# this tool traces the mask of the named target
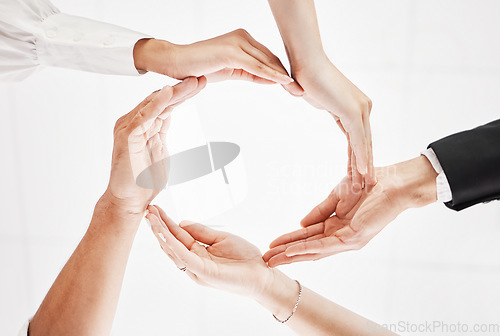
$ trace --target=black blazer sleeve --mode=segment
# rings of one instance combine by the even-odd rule
[[[500,199],[500,119],[477,128],[452,135],[437,141],[427,146],[433,149],[447,177],[452,193],[452,200],[444,204],[450,208],[458,211],[479,203]]]

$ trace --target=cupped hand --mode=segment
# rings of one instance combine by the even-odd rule
[[[199,78],[191,77],[174,86],[166,86],[162,89],[151,94],[133,110],[119,119],[116,123],[114,131],[114,143],[110,181],[106,192],[110,197],[112,201],[125,208],[131,213],[143,213],[153,198],[165,187],[167,180],[168,167],[162,164],[168,155],[165,141],[166,133],[170,123],[170,114],[173,108],[187,99],[193,96],[203,89],[206,84],[206,80],[203,76]],[[151,188],[145,188],[138,185],[136,180],[140,173],[151,167],[153,163],[161,163],[154,165],[155,169],[149,176]]]
[[[420,157],[413,160],[387,167],[376,169],[376,174],[379,181],[375,187],[361,189],[353,187],[349,177],[344,178],[341,183],[337,185],[327,199],[314,208],[301,222],[303,228],[281,236],[274,240],[270,245],[270,250],[264,254],[263,259],[272,267],[302,261],[316,260],[342,252],[361,249],[363,247],[402,212],[411,207],[419,207],[436,201],[435,171],[425,157]]]
[[[262,255],[258,248],[240,237],[224,232],[218,231],[194,222],[184,221],[178,225],[169,218],[160,207],[156,206],[148,207],[149,213],[146,217],[150,222],[152,230],[157,238],[163,251],[170,257],[179,269],[186,268],[186,273],[198,284],[228,291],[242,295],[253,297],[258,297],[263,290],[271,275],[270,270],[262,259]]]
[[[292,62],[292,73],[294,77],[304,90],[304,99],[317,108],[330,112],[350,141],[350,148],[355,159],[355,167],[358,173],[365,177],[365,183],[369,185],[377,184],[373,165],[372,142],[370,119],[372,104],[371,100],[336,68],[324,54],[302,64],[296,60]]]

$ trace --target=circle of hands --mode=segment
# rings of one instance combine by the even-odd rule
[[[148,205],[166,185],[168,172],[168,163],[149,173],[155,187],[148,189],[142,188],[135,183],[138,175],[153,164],[161,161],[168,157],[166,137],[173,109],[202,90],[207,82],[206,77],[189,77],[173,87],[167,86],[149,96],[131,112],[118,120],[114,132],[115,140],[110,181],[107,191],[115,202],[136,214],[148,211],[146,217],[163,250],[180,270],[184,270],[197,283],[259,298],[273,277],[273,267],[299,261],[316,260],[341,252],[361,248],[403,210],[394,194],[396,181],[386,178],[387,168],[373,169],[371,155],[371,136],[368,119],[372,103],[330,63],[323,65],[326,70],[315,72],[324,75],[314,78],[303,76],[300,70],[295,71],[304,91],[303,95],[314,105],[329,111],[342,111],[332,114],[348,140],[348,174],[333,190],[327,199],[313,209],[301,222],[303,228],[281,236],[272,242],[269,250],[263,256],[258,248],[241,238],[231,234],[214,230],[197,223],[183,221],[178,226],[157,206]],[[211,70],[219,76],[235,75],[228,67],[212,66]],[[339,98],[327,92],[345,93],[344,105],[338,104]],[[250,69],[241,73],[250,80],[257,80]],[[273,62],[273,68],[286,72],[280,63]],[[270,57],[265,49],[260,57]],[[297,94],[297,87],[287,90]],[[257,81],[272,81],[265,78]],[[244,39],[250,40],[244,33]]]

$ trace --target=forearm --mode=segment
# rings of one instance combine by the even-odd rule
[[[30,335],[109,335],[111,328],[120,292],[125,269],[131,248],[141,217],[136,215],[132,216],[122,211],[110,202],[109,198],[105,193],[96,206],[92,221],[87,232],[55,281],[30,324]]]
[[[299,335],[326,335],[330,336],[335,335],[395,335],[373,322],[346,309],[310,290],[303,287],[301,298],[296,311],[293,316],[286,324]],[[257,301],[271,312],[278,318],[282,320],[286,319],[290,314],[296,302],[298,295],[298,287],[297,283],[276,269],[272,269],[273,274],[272,279],[266,287],[266,291]]]
[[[307,60],[314,59],[320,57],[326,57],[322,45],[315,7],[314,0],[270,0],[268,1],[281,34],[292,68],[298,63]]]
[[[392,182],[388,188],[388,196],[398,200],[404,209],[422,207],[437,201],[436,180],[437,174],[431,164],[425,156],[421,155],[413,159],[387,167],[383,170],[384,174],[379,177],[388,177]]]

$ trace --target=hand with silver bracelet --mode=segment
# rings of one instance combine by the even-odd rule
[[[181,271],[183,271],[198,284],[232,292],[254,299],[271,312],[279,322],[285,323],[299,335],[395,335],[382,327],[338,305],[303,286],[297,281],[291,279],[277,269],[268,268],[258,248],[242,238],[225,232],[218,231],[194,222],[183,221],[178,225],[166,215],[162,209],[157,206],[149,206],[146,217],[163,250]]]

